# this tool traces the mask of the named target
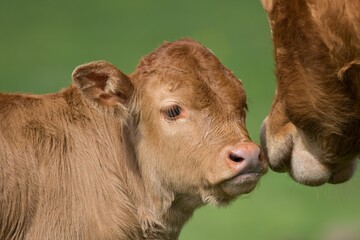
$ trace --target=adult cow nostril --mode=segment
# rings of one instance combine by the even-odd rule
[[[244,161],[244,158],[240,155],[238,154],[240,153],[235,152],[231,152],[229,156],[230,160],[231,160],[238,163]]]

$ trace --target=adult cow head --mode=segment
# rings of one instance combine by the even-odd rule
[[[356,160],[360,153],[360,17],[358,13],[360,2],[356,0],[344,1],[340,0],[324,1],[302,0],[263,0],[262,2],[268,16],[272,33],[276,66],[277,87],[271,111],[263,123],[261,134],[261,141],[272,169],[279,172],[287,171],[296,181],[308,185],[320,185],[327,182],[332,183],[341,183],[351,178],[356,168]]]

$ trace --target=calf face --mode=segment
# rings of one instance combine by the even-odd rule
[[[127,77],[112,65],[105,62],[95,62],[80,66],[73,72],[74,79],[88,100],[97,106],[107,110],[117,108],[117,111],[128,116],[127,124],[130,139],[141,176],[154,186],[179,195],[183,194],[193,196],[201,203],[223,204],[241,194],[250,192],[256,185],[259,179],[267,171],[267,165],[258,146],[251,141],[245,126],[246,97],[241,82],[207,49],[196,42],[189,40],[181,40],[173,43],[166,43],[142,60],[134,73]]]
[[[272,32],[276,65],[277,87],[271,111],[263,123],[261,134],[261,141],[272,169],[281,172],[287,171],[298,182],[309,185],[319,185],[327,182],[332,183],[341,183],[351,178],[356,168],[356,160],[360,153],[360,21],[357,11],[360,7],[359,1],[355,0],[344,1],[278,0],[263,0],[262,2],[268,16]]]
[[[167,182],[167,186],[179,193],[198,193],[204,202],[220,203],[225,202],[240,194],[250,192],[267,167],[261,157],[260,148],[251,141],[245,127],[245,114],[246,104],[245,93],[240,82],[230,71],[226,69],[210,51],[196,43],[187,41],[182,41],[174,44],[166,44],[154,53],[143,60],[136,73],[132,77],[139,83],[141,91],[138,97],[141,111],[138,126],[139,132],[137,149],[140,165],[146,172],[144,174],[156,175],[163,182]]]

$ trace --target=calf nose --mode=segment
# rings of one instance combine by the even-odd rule
[[[232,148],[228,153],[227,162],[230,167],[234,170],[238,172],[241,171],[247,172],[248,170],[249,172],[256,171],[262,171],[262,168],[260,156],[262,155],[260,147],[254,143],[250,142],[245,142],[237,145]]]

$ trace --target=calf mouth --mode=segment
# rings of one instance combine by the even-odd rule
[[[221,187],[224,192],[228,195],[234,197],[242,194],[246,194],[250,192],[255,188],[261,177],[265,174],[265,170],[262,167],[255,170],[251,171],[240,172],[233,176],[227,179],[221,183]]]
[[[246,173],[241,173],[225,181],[224,183],[236,185],[242,184],[246,184],[250,183],[257,182],[263,174],[262,172],[248,172]]]

